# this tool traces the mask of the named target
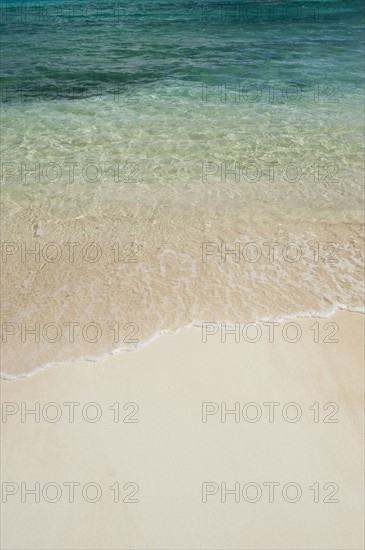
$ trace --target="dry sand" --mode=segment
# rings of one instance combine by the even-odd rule
[[[256,343],[234,342],[231,336],[222,344],[219,332],[202,344],[200,328],[192,328],[160,337],[139,351],[114,355],[97,363],[83,362],[67,363],[16,381],[2,381],[2,498],[8,500],[2,504],[1,548],[6,549],[356,549],[363,548],[363,380],[364,315],[340,312],[328,319],[295,319],[304,332],[297,343],[289,343],[283,339],[280,326],[272,344],[265,335]],[[21,421],[22,401],[29,409],[40,403],[39,423],[29,414]],[[222,402],[231,410],[239,402],[239,419],[231,414],[222,422]],[[338,323],[337,343],[322,343],[336,325],[324,327],[326,323]],[[40,485],[39,503],[23,490],[33,488],[37,481]],[[321,343],[313,342],[314,332],[308,328],[319,322]],[[70,504],[68,482],[75,482],[74,502]],[[269,402],[276,402],[273,422],[269,422]],[[69,421],[70,404],[76,401],[74,423]],[[269,502],[269,482],[278,482],[274,494]],[[224,482],[227,490],[240,489],[236,495],[228,493],[223,503]],[[120,503],[113,502],[117,482],[120,489]],[[96,494],[95,487],[103,492],[97,502],[89,502]],[[202,421],[203,402],[211,413]],[[247,421],[261,411],[262,417],[256,422]],[[98,422],[90,422],[97,412],[102,415]],[[49,421],[57,413],[62,415],[58,422]],[[117,406],[119,402],[119,422],[114,422]],[[297,422],[288,421],[301,412]],[[317,407],[320,421],[314,422]],[[252,502],[261,493],[257,502]]]

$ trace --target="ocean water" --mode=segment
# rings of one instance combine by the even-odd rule
[[[17,375],[49,363],[81,357],[97,357],[115,349],[132,349],[159,333],[203,321],[247,322],[299,314],[324,314],[338,307],[358,310],[362,305],[362,227],[364,208],[363,122],[364,118],[363,63],[363,3],[356,1],[265,1],[235,2],[147,1],[123,2],[54,1],[24,2],[1,2],[1,175],[3,270],[2,314],[5,330],[3,372]],[[64,329],[72,321],[83,327],[91,322],[102,328],[100,339],[76,335],[74,341]],[[60,338],[42,336],[43,326],[51,324],[62,329]],[[109,328],[118,324],[124,331],[124,337]],[[33,325],[40,333],[32,336],[25,331]],[[278,243],[273,256],[267,243]],[[125,337],[137,327],[136,338]]]

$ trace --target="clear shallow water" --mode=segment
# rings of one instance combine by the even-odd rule
[[[44,245],[49,242],[98,241],[105,251],[115,243],[138,242],[139,262],[132,266],[113,262],[107,254],[91,266],[82,261],[75,267],[63,256],[58,263],[23,261],[16,253],[6,261],[3,306],[7,321],[66,322],[77,317],[84,324],[92,319],[109,324],[121,319],[138,322],[142,341],[161,330],[174,329],[200,319],[249,320],[306,311],[327,311],[337,305],[354,308],[361,305],[361,221],[363,217],[363,94],[362,7],[359,2],[303,2],[146,2],[112,3],[65,2],[1,3],[2,38],[1,119],[3,241]],[[265,239],[299,242],[302,247],[317,241],[341,243],[340,264],[297,263],[261,261],[256,265],[221,263],[202,264],[201,242],[261,242]],[[35,346],[31,342],[8,349],[9,371],[20,372],[51,361],[87,355],[94,356],[118,346],[110,339],[88,347],[83,339],[75,345]]]

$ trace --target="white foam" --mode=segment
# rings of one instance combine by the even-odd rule
[[[8,381],[14,381],[31,377],[47,369],[58,366],[80,362],[101,362],[109,357],[120,353],[137,351],[145,347],[161,336],[176,334],[181,331],[194,327],[201,328],[204,322],[226,323],[229,326],[235,326],[235,321],[224,319],[219,320],[215,319],[214,321],[210,320],[195,320],[182,326],[175,330],[166,329],[158,330],[142,341],[132,345],[115,348],[108,352],[95,356],[80,356],[66,361],[48,362],[29,371],[15,375],[0,371],[0,379]],[[298,311],[274,317],[265,316],[250,322],[283,322],[281,321],[303,318],[326,318],[330,317],[339,311],[347,311],[357,313],[365,314],[365,306],[361,306],[349,307],[344,304],[336,303],[326,310],[320,311],[309,311],[311,310]]]

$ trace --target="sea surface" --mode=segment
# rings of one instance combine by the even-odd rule
[[[2,372],[7,376],[21,375],[48,364],[83,357],[95,359],[114,350],[136,348],[158,334],[205,321],[248,322],[301,315],[327,315],[337,308],[362,310],[363,277],[364,151],[364,58],[363,41],[364,7],[360,1],[164,1],[96,2],[63,0],[30,2],[1,2],[1,94],[2,306],[3,352]]]

